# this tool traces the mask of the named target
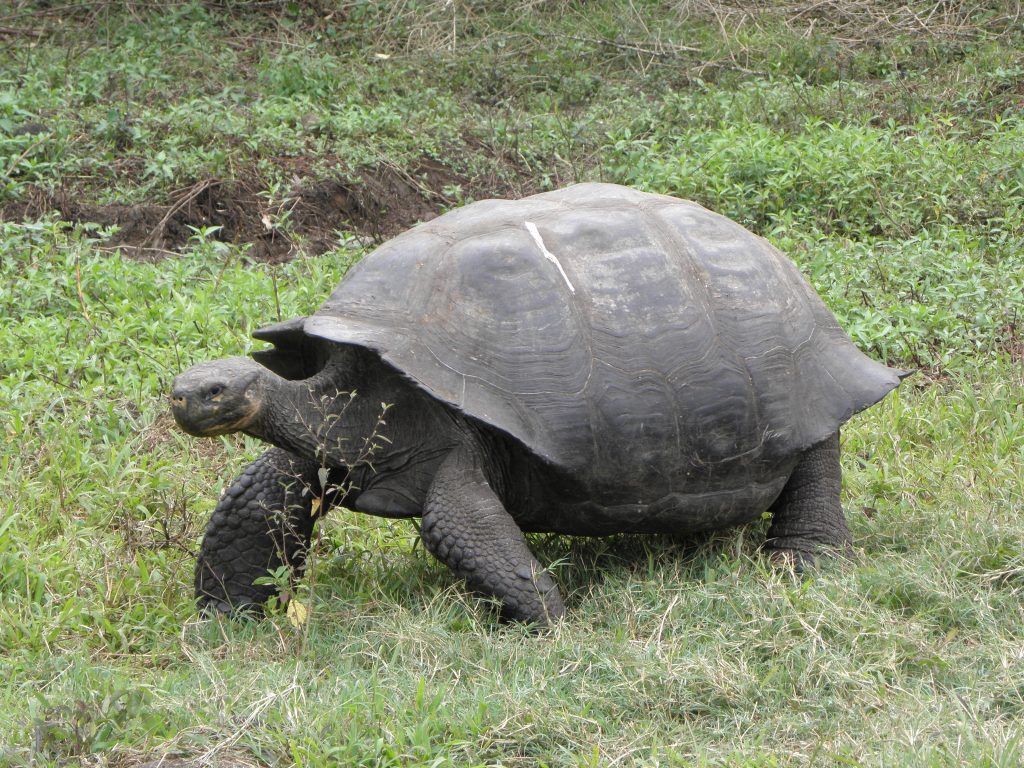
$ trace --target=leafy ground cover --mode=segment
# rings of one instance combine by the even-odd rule
[[[13,2],[0,9],[0,622],[0,765],[442,765],[1015,766],[1024,761],[1024,130],[1024,59],[1017,4],[664,2],[522,3],[503,11],[480,2],[74,5]],[[451,206],[487,196],[525,193],[594,178],[693,198],[746,224],[792,255],[863,349],[920,374],[844,429],[845,502],[855,539],[855,557],[799,581],[769,568],[756,553],[764,531],[755,526],[693,540],[536,538],[535,550],[553,566],[571,608],[566,622],[545,636],[501,624],[424,553],[412,525],[335,513],[321,529],[303,599],[311,614],[299,627],[282,614],[249,625],[200,621],[191,604],[191,571],[200,531],[222,487],[260,447],[243,437],[195,442],[173,430],[163,398],[172,375],[194,361],[249,351],[253,327],[315,309],[332,285],[377,240]]]

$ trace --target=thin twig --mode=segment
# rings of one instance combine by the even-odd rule
[[[282,318],[281,305],[280,303],[276,268],[271,268],[271,273],[273,292],[275,304],[277,322],[281,322]]]
[[[698,53],[702,49],[675,44],[667,44],[666,48],[662,49],[642,47],[651,43],[641,43],[620,42],[603,38],[595,38],[577,35],[560,34],[556,37],[608,47],[612,47],[624,51],[657,57],[666,57],[671,58],[676,57],[681,53]]]
[[[89,2],[77,3],[47,8],[38,8],[33,10],[20,13],[10,14],[6,16],[0,17],[0,21],[9,21],[29,17],[34,17],[50,15],[58,15],[62,14],[66,11],[71,11],[79,9],[92,8],[106,4],[105,0],[101,0],[97,2]]]
[[[10,27],[0,26],[0,35],[21,36],[25,36],[38,38],[42,36],[42,33],[36,30],[14,28]]]
[[[81,311],[85,319],[92,325],[92,320],[90,315],[86,306],[82,283],[79,259],[79,255],[76,250],[75,259],[75,272],[77,293],[80,305]]]
[[[59,387],[69,391],[75,391],[73,387],[59,380],[57,377],[36,369],[33,372],[34,375],[39,376]]]
[[[3,175],[5,178],[10,178],[19,164],[36,148],[45,142],[49,137],[49,135],[44,135],[30,145],[17,157],[12,161]]]
[[[143,242],[141,246],[145,247],[155,245],[158,238],[162,237],[164,229],[170,218],[203,192],[221,183],[218,179],[208,179],[193,186],[191,190],[178,201],[169,208],[165,215]]]

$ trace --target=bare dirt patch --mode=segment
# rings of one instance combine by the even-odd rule
[[[175,192],[168,202],[135,204],[97,204],[83,201],[78,191],[62,189],[55,192],[32,189],[25,199],[0,206],[0,220],[28,221],[56,211],[62,219],[74,223],[93,223],[115,230],[104,244],[142,260],[153,260],[180,252],[201,229],[217,228],[209,237],[240,245],[249,245],[249,257],[270,263],[288,260],[302,252],[315,255],[335,247],[342,233],[348,233],[379,243],[421,221],[430,220],[458,202],[451,193],[457,189],[477,197],[518,195],[521,185],[495,179],[473,182],[437,161],[424,160],[407,170],[389,165],[360,170],[350,178],[297,180],[284,200],[275,201],[263,193],[264,185],[257,180],[203,180]]]

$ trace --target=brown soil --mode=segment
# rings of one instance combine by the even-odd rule
[[[262,194],[260,182],[204,180],[178,192],[167,204],[95,204],[81,200],[79,193],[65,189],[52,193],[34,189],[25,200],[9,203],[0,208],[0,220],[31,220],[56,210],[65,221],[118,227],[104,245],[120,249],[136,259],[153,260],[179,252],[200,227],[220,227],[212,237],[226,242],[250,245],[249,257],[270,263],[288,260],[299,253],[320,254],[338,243],[339,232],[350,232],[369,242],[381,242],[419,222],[428,220],[457,203],[443,191],[457,186],[473,197],[518,196],[523,186],[493,179],[473,184],[441,163],[425,159],[408,171],[390,165],[359,171],[354,178],[299,180],[284,201],[273,202]]]

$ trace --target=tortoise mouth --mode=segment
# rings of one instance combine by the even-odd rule
[[[204,418],[204,414],[196,414],[187,402],[183,403],[172,396],[171,401],[171,410],[176,422],[181,429],[192,436],[201,437],[212,437],[245,430],[255,421],[260,409],[258,403],[251,403],[248,412],[233,418],[226,418],[224,414],[215,414]]]

